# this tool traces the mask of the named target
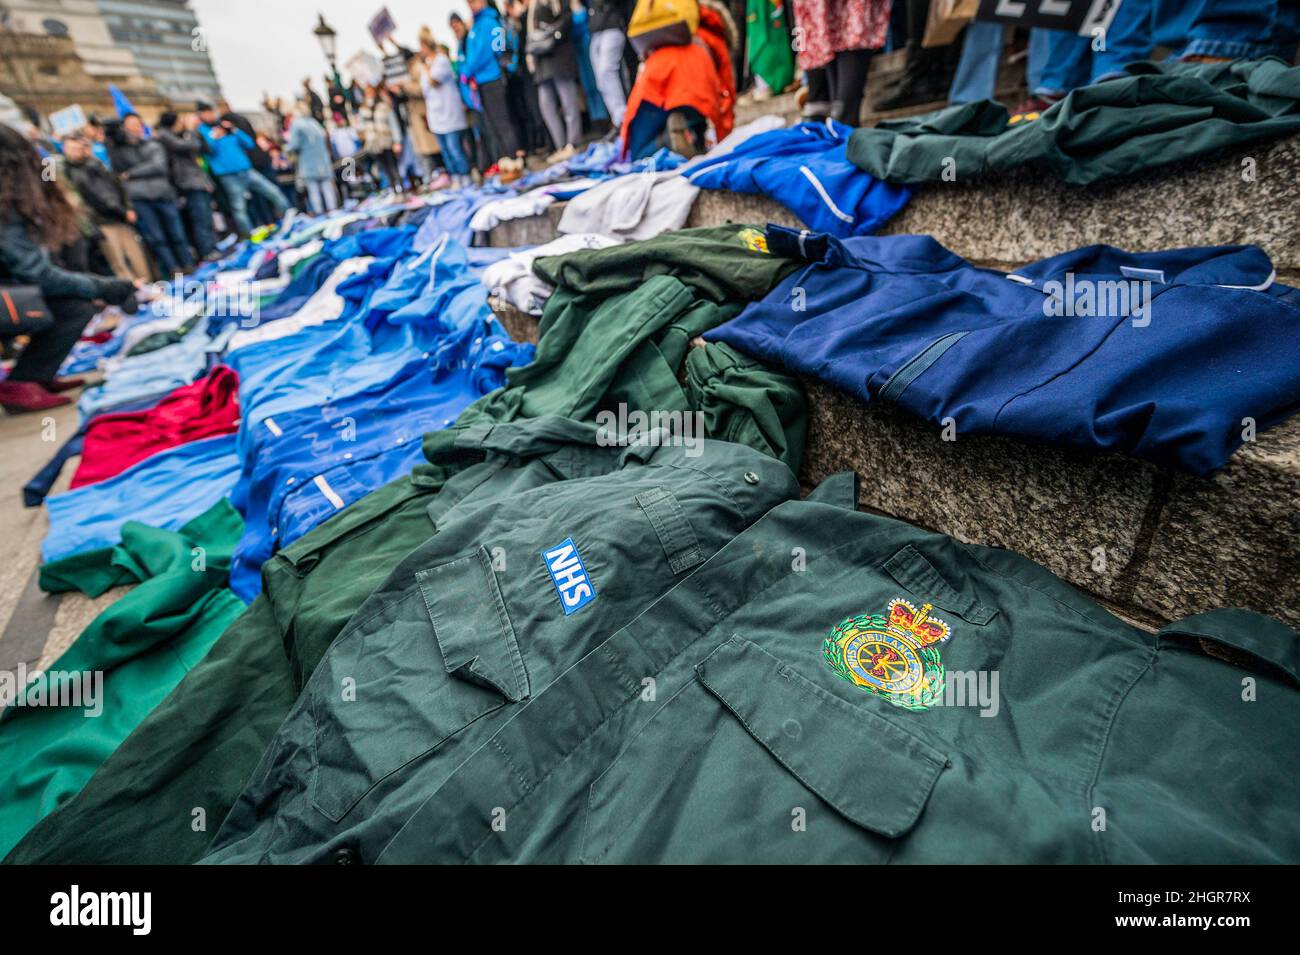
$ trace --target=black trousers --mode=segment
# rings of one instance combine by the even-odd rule
[[[870,50],[861,49],[838,52],[826,69],[829,83],[833,118],[850,126],[857,126],[861,121],[861,110],[865,87],[872,54]]]
[[[54,379],[61,364],[81,336],[83,331],[99,309],[90,301],[85,299],[46,297],[46,304],[54,320],[51,328],[32,337],[15,364],[7,380],[45,382]]]
[[[512,118],[506,81],[499,78],[478,88],[491,141],[492,160],[503,157],[512,158],[520,148],[520,139]]]
[[[388,181],[388,187],[401,192],[404,188],[399,171],[400,167],[397,156],[393,150],[389,149],[375,154],[372,158],[373,163]],[[376,188],[380,185],[379,178],[374,169],[372,169],[372,175],[376,182]]]
[[[507,80],[508,98],[514,125],[520,136],[520,148],[527,151],[546,147],[548,143],[547,134],[541,116],[536,87],[527,71],[522,69]]]

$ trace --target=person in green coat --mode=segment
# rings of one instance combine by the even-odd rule
[[[747,0],[746,15],[746,40],[750,70],[761,83],[754,99],[765,99],[784,90],[795,79],[795,57],[785,0]]]

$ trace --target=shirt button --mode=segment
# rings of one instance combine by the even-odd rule
[[[344,846],[335,850],[333,854],[333,862],[337,865],[350,865],[359,864],[359,860],[356,852],[353,848]]]
[[[745,482],[751,485],[757,485],[760,480],[759,475],[752,471],[747,471],[744,475]]]

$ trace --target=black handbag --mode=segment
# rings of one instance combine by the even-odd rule
[[[547,56],[553,53],[563,34],[558,30],[550,30],[538,29],[531,31],[528,35],[525,48],[526,54],[533,56]]]
[[[54,325],[54,319],[47,306],[39,287],[34,285],[0,286],[0,337],[12,337],[22,335],[31,335],[46,331]]]

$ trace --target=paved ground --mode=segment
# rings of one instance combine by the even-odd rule
[[[47,667],[76,637],[93,617],[125,591],[120,587],[93,601],[78,595],[46,595],[36,586],[40,544],[48,527],[44,508],[24,508],[20,488],[42,467],[77,426],[75,406],[71,405],[43,414],[12,416],[0,412],[0,505],[0,670],[12,670],[20,663]],[[65,468],[54,491],[65,490],[77,463],[75,458]]]

